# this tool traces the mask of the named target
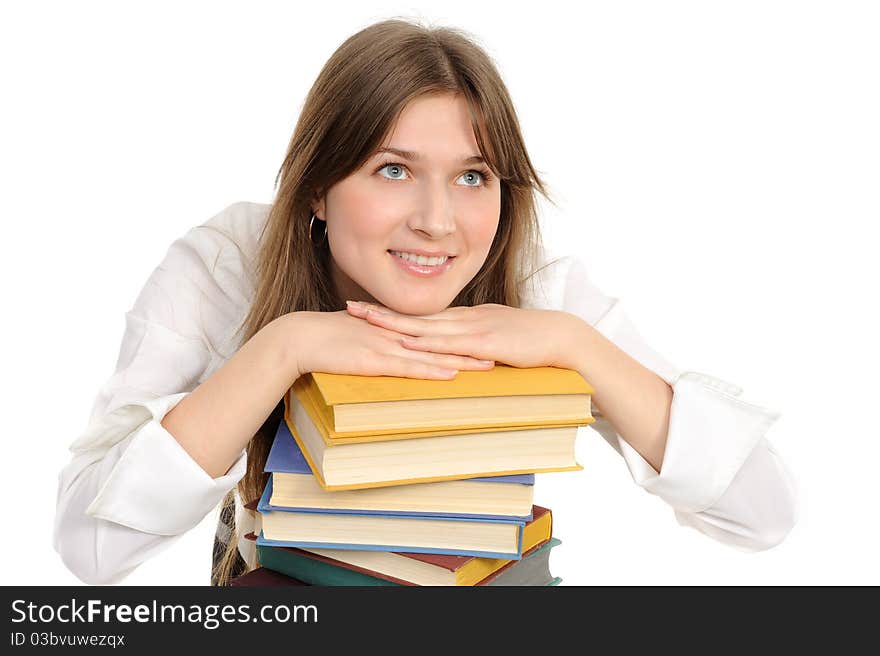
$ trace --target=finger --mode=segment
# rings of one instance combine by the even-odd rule
[[[458,371],[453,368],[447,368],[406,357],[391,355],[386,355],[386,362],[390,373],[384,375],[414,378],[427,379],[452,379],[457,375]]]
[[[399,339],[400,344],[409,350],[448,354],[454,354],[460,356],[467,356],[478,361],[495,360],[484,338],[479,335],[471,334],[445,335],[434,335],[412,336],[405,335]]]
[[[491,369],[495,366],[495,360],[481,360],[467,356],[442,353],[426,352],[404,349],[404,353],[403,357],[415,358],[421,361],[441,367],[460,370],[468,370],[483,371]]]
[[[374,311],[379,314],[387,314],[395,316],[415,316],[396,312],[382,305],[350,301],[346,301],[348,312],[354,316],[363,318],[368,311]],[[460,313],[463,310],[470,309],[464,306],[455,306],[445,309],[438,313],[426,315],[418,315],[419,318],[433,320],[446,320],[450,319],[450,314]]]
[[[400,333],[416,336],[427,335],[451,335],[460,334],[464,329],[458,319],[437,320],[433,319],[427,319],[396,314],[382,314],[369,309],[363,317],[370,323]]]
[[[359,302],[346,301],[346,309],[350,315],[359,317],[363,317],[370,308],[370,306]]]

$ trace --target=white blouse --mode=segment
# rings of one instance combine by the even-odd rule
[[[240,346],[234,333],[247,313],[255,290],[254,262],[260,233],[270,205],[242,202],[232,205],[173,243],[130,309],[115,372],[98,392],[87,428],[71,445],[72,459],[59,474],[53,545],[67,567],[86,584],[119,583],[136,567],[202,521],[246,473],[245,450],[225,475],[212,479],[160,424],[165,415],[184,397],[225,363]],[[743,401],[739,387],[702,373],[679,371],[644,343],[616,298],[607,297],[590,282],[584,262],[576,254],[551,259],[544,254],[546,265],[524,291],[524,307],[563,310],[581,317],[624,351],[669,383],[673,390],[668,436],[660,475],[592,407],[596,421],[586,429],[596,430],[623,458],[636,484],[670,504],[679,523],[743,551],[764,550],[781,542],[798,520],[794,482],[765,435],[780,413]],[[254,526],[236,491],[236,521],[242,536]],[[248,565],[254,564],[255,544],[241,537],[238,548]]]

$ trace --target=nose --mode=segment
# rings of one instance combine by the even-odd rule
[[[418,202],[418,206],[412,214],[408,223],[410,228],[415,231],[420,232],[432,239],[441,239],[455,232],[455,213],[453,200],[449,191],[443,182],[435,184],[426,185]]]

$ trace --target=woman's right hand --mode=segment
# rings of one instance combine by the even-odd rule
[[[491,370],[495,361],[487,363],[471,357],[418,351],[405,348],[399,341],[403,334],[376,326],[343,310],[336,312],[292,312],[278,319],[283,327],[280,338],[286,341],[299,376],[311,372],[320,372],[372,376],[389,376],[428,379],[452,379],[459,370]]]

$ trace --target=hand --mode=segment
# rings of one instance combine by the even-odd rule
[[[439,354],[453,354],[477,359],[499,361],[518,368],[546,366],[570,368],[571,346],[576,343],[577,327],[585,323],[574,315],[562,311],[522,309],[498,304],[486,304],[470,307],[451,307],[436,314],[417,317],[398,313],[379,305],[350,303],[347,310],[351,315],[365,319],[369,324],[410,336],[401,338],[401,344],[411,351]]]
[[[281,318],[289,322],[283,330],[282,339],[289,340],[298,376],[311,371],[370,376],[390,376],[429,379],[449,379],[454,377],[458,370],[488,370],[494,367],[494,361],[482,363],[471,357],[409,350],[399,342],[404,335],[393,330],[365,322],[344,311],[333,312],[293,312]]]

